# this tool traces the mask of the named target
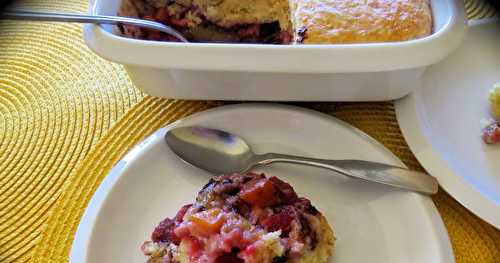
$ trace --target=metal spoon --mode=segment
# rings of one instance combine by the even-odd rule
[[[66,13],[54,13],[33,11],[21,10],[6,10],[0,13],[0,18],[4,19],[19,20],[44,21],[61,22],[91,23],[96,24],[111,24],[116,25],[123,24],[158,30],[175,37],[183,42],[188,42],[188,40],[178,31],[166,25],[156,22],[134,18],[113,16],[89,15]]]
[[[253,153],[249,145],[241,137],[224,131],[193,126],[170,129],[165,136],[165,141],[174,153],[187,162],[200,168],[216,174],[245,173],[255,166],[281,162],[313,166],[328,169],[350,177],[392,186],[426,194],[435,194],[438,189],[438,183],[435,178],[426,174],[387,164],[358,160],[332,160],[309,158],[275,153],[257,154]]]

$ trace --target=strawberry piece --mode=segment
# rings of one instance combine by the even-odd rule
[[[483,132],[482,137],[485,143],[490,144],[494,144],[500,142],[500,122],[496,122],[491,124],[490,125],[483,129]]]
[[[282,203],[289,204],[290,204],[296,201],[298,197],[291,185],[274,176],[268,179],[272,181],[277,188],[279,193],[279,199],[280,197]]]
[[[186,213],[188,210],[192,205],[193,204],[187,204],[189,205],[184,205],[177,213],[175,217],[175,222],[177,223],[181,223],[183,222],[183,218]]]
[[[291,223],[293,220],[298,218],[298,214],[296,210],[293,206],[285,206],[278,212],[262,220],[261,225],[269,232],[281,230],[282,231],[281,235],[285,238],[291,230]]]
[[[176,225],[174,220],[170,219],[171,218],[166,218],[155,228],[151,236],[152,241],[157,242],[172,242],[175,244],[179,244],[180,241],[178,237],[175,235],[174,230]]]
[[[187,210],[193,205],[189,204],[183,206],[178,212],[174,219],[166,218],[162,221],[159,224],[154,230],[151,236],[152,241],[157,242],[171,242],[177,245],[180,243],[180,239],[174,232],[174,230],[178,224],[182,222],[184,216]]]

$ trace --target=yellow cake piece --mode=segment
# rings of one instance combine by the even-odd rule
[[[500,119],[500,83],[496,83],[498,84],[495,84],[493,89],[490,90],[489,95],[489,99],[493,115],[496,117],[494,118]]]

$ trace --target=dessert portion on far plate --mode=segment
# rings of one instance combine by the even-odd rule
[[[489,100],[492,114],[495,119],[489,119],[485,121],[485,127],[483,128],[482,137],[485,143],[490,144],[495,144],[500,142],[500,83],[497,83],[489,92]]]
[[[390,42],[410,40],[423,37],[432,33],[432,18],[429,0],[376,0],[370,1],[352,0],[214,0],[123,0],[118,15],[152,20],[172,26],[183,34],[192,42],[245,43],[280,44],[312,44]],[[158,31],[146,30],[131,26],[121,26],[121,31],[124,35],[136,38],[165,41],[176,41],[176,39]]]
[[[335,242],[335,236],[325,217],[305,198],[299,197],[290,185],[276,177],[266,178],[263,174],[249,173],[244,175],[240,174],[224,175],[210,180],[199,192],[194,203],[183,206],[173,218],[166,218],[154,229],[150,241],[146,241],[141,248],[143,252],[148,258],[148,262],[215,262],[219,263],[240,262],[249,263],[310,262],[325,263],[332,253]]]

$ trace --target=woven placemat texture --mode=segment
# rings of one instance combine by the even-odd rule
[[[61,193],[62,185],[66,183],[78,164],[118,118],[144,96],[133,86],[121,66],[104,61],[90,52],[82,40],[81,25],[0,21],[0,262],[26,261],[47,219],[47,213]],[[23,7],[53,10],[84,11],[87,7],[86,1],[34,1],[25,1]]]
[[[178,101],[146,97],[134,87],[121,66],[104,61],[91,53],[81,39],[81,26],[67,24],[0,21],[0,262],[66,262],[75,230],[82,214],[93,193],[114,164],[135,144],[159,128],[175,120],[193,113],[223,104],[219,102]],[[432,199],[438,208],[449,232],[457,262],[500,262],[500,231],[473,215],[442,191]],[[394,107],[391,102],[377,103],[302,103],[294,104],[330,114],[346,121],[366,132],[381,142],[413,169],[422,169],[404,141],[395,118]],[[87,0],[24,0],[15,4],[28,8],[82,12],[87,11]],[[481,1],[465,1],[469,17],[480,18],[495,15],[495,11]]]

